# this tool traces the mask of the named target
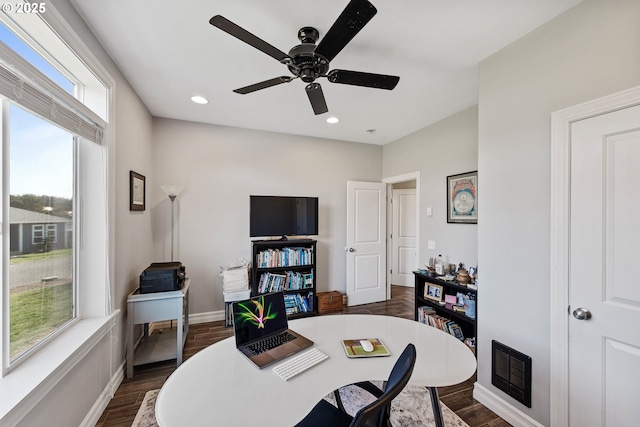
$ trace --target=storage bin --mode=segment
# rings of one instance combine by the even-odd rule
[[[329,292],[322,292],[317,294],[318,300],[318,312],[321,314],[331,313],[342,312],[343,308],[343,296],[340,292],[336,291]]]

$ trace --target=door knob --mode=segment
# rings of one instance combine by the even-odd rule
[[[350,252],[355,252],[355,249],[350,247],[348,247],[344,249],[347,251]]]
[[[588,309],[581,307],[576,309],[575,309],[572,314],[576,319],[581,320],[588,320],[592,317],[591,313]]]

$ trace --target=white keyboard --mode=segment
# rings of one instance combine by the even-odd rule
[[[311,349],[294,356],[282,363],[274,367],[273,371],[286,381],[304,371],[327,359],[328,356],[316,348]]]

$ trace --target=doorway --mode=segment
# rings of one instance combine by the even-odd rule
[[[391,298],[390,285],[396,285],[414,287],[414,279],[413,272],[419,265],[420,208],[419,195],[419,172],[387,178],[382,181],[387,185],[387,201],[387,266],[387,280],[388,298]]]
[[[634,214],[640,207],[637,197],[628,197],[635,192],[636,166],[640,159],[640,87],[563,110],[552,115],[551,281],[551,424],[559,426],[587,425],[592,421],[602,425],[628,426],[635,425],[640,414],[635,403],[640,387],[635,379],[640,375],[640,334],[635,326],[640,320],[640,296],[634,282],[627,279],[635,275],[634,266],[640,251],[635,239],[640,229]]]
[[[346,280],[347,302],[349,306],[387,300],[391,298],[391,271],[388,267],[395,258],[391,252],[393,247],[389,237],[393,224],[391,220],[392,206],[386,194],[391,194],[392,186],[414,188],[415,198],[407,204],[414,210],[415,215],[411,215],[415,224],[408,227],[415,236],[419,236],[420,188],[419,171],[408,174],[384,179],[381,183],[351,181],[347,181],[347,208],[346,271],[347,275]],[[413,262],[400,260],[406,265],[403,270],[412,271],[417,268],[419,256],[419,238],[415,237],[415,256]],[[410,271],[407,275],[413,275]]]

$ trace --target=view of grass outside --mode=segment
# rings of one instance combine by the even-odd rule
[[[2,167],[7,167],[10,199],[9,218],[9,281],[3,285],[9,287],[9,345],[11,362],[77,316],[74,307],[74,231],[73,226],[74,216],[75,161],[74,150],[77,140],[70,129],[53,120],[46,120],[31,109],[29,103],[11,102],[1,118],[3,147],[8,147],[7,159]],[[33,44],[27,43],[4,24],[0,22],[0,39],[19,56],[46,75],[68,93],[73,94],[77,85],[40,54]]]
[[[74,138],[72,134],[14,105],[10,105],[10,199],[9,220],[10,226],[9,293],[10,297],[9,316],[9,351],[11,363],[53,333],[59,330],[75,317],[74,304],[73,243],[73,156]]]
[[[72,282],[42,288],[11,293],[10,298],[10,356],[11,360],[43,339],[72,318],[73,309],[72,304]]]
[[[72,281],[67,271],[72,262],[72,249],[64,249],[47,252],[26,254],[12,257],[10,261],[10,276],[13,282],[21,282],[11,287],[10,296],[10,359],[12,360],[33,346],[73,318],[73,296]]]

